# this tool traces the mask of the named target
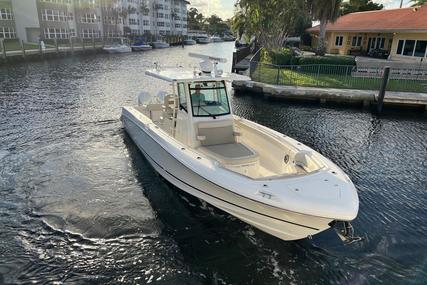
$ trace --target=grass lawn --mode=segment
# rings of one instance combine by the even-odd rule
[[[4,42],[6,51],[10,51],[21,50],[21,45],[19,41],[17,40],[7,40]],[[25,49],[37,49],[39,48],[38,44],[34,43],[25,43],[24,45]],[[52,47],[54,46],[46,45],[46,47]]]
[[[253,80],[271,84],[288,85],[315,87],[354,89],[377,90],[380,88],[381,78],[374,78],[352,77],[349,72],[347,76],[345,71],[338,70],[329,74],[310,72],[306,72],[287,69],[278,69],[274,67],[258,66],[252,76]],[[402,79],[390,79],[387,86],[387,90],[392,91],[421,92],[427,93],[427,81]]]

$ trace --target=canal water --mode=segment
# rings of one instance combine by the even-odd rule
[[[356,234],[363,240],[343,245],[332,229],[309,239],[293,242],[284,242],[261,232],[165,183],[155,172],[126,134],[119,119],[121,106],[135,104],[137,93],[142,90],[153,90],[162,83],[144,76],[144,70],[157,62],[164,66],[190,65],[198,61],[187,57],[189,50],[230,58],[234,43],[217,43],[203,46],[179,47],[142,53],[74,57],[0,67],[0,284],[123,284],[408,284],[427,284],[427,202],[426,176],[427,162],[427,122],[423,114],[390,112],[379,118],[365,111],[343,107],[327,107],[270,101],[255,96],[234,96],[231,102],[237,114],[300,140],[329,158],[349,174],[359,191],[360,212],[353,224]]]

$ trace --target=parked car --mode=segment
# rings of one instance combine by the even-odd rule
[[[389,55],[389,52],[387,50],[381,49],[374,49],[368,52],[368,56],[375,57],[373,58],[378,58],[387,59]]]

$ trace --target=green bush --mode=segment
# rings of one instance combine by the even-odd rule
[[[356,63],[354,57],[348,56],[303,56],[305,57],[300,57],[299,61],[299,65],[311,65],[315,64],[340,65],[349,65],[353,66],[357,64]]]
[[[293,65],[298,64],[298,58],[294,56],[294,54],[292,50],[287,48],[282,48],[278,49],[275,49],[271,50],[263,49],[261,52],[261,62],[266,63],[268,63],[278,65]]]

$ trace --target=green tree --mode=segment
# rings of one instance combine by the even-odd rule
[[[281,48],[289,35],[292,35],[304,29],[303,23],[309,21],[308,4],[312,1],[300,0],[239,0],[236,4],[236,11],[232,21],[232,27],[233,31],[237,32],[240,38],[243,34],[249,38],[255,35],[259,44],[270,49]]]
[[[227,31],[229,30],[229,28],[226,22],[224,22],[221,18],[216,15],[211,15],[210,17],[206,18],[205,22],[206,26],[206,29],[209,34],[222,34]]]
[[[412,7],[419,6],[426,4],[427,4],[427,0],[412,0],[409,2],[413,4],[411,5]]]
[[[313,19],[320,21],[319,28],[320,28],[317,47],[316,51],[316,55],[321,55],[322,57],[325,53],[326,48],[325,47],[325,43],[326,27],[328,22],[333,22],[339,17],[342,0],[313,0],[312,5],[312,11]]]
[[[348,0],[350,1],[343,2],[341,8],[341,14],[343,15],[351,13],[365,11],[377,10],[381,10],[385,7],[381,4],[375,3],[371,0]]]
[[[204,28],[204,24],[205,18],[202,13],[199,13],[197,9],[193,7],[189,9],[188,14],[188,25],[189,29],[198,30],[200,30]]]

